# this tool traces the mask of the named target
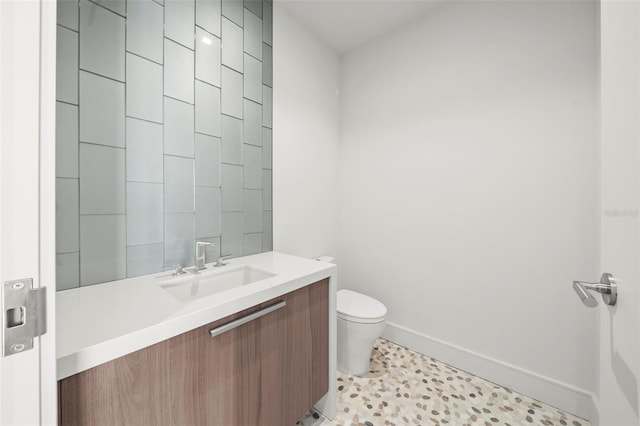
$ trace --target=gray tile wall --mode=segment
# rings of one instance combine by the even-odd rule
[[[195,241],[215,242],[206,253],[211,261],[221,253],[237,257],[272,250],[272,4],[267,0],[58,0],[56,173],[57,285],[60,290],[162,271],[175,264],[192,265]]]

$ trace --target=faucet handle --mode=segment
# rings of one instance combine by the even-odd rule
[[[196,244],[196,246],[206,246],[215,245],[215,243],[204,241],[197,241]]]
[[[220,255],[217,259],[215,265],[214,263],[214,267],[220,267],[226,265],[225,261],[223,260],[232,256],[232,254],[228,254],[226,255]]]
[[[175,269],[173,273],[172,274],[173,276],[177,276],[181,275],[186,274],[186,271],[183,270],[183,266],[179,263],[172,266],[175,268]]]

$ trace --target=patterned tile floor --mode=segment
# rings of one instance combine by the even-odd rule
[[[309,413],[297,424],[304,426],[323,426],[336,425],[347,426],[400,425],[449,425],[456,426],[479,425],[491,426],[498,425],[591,426],[587,421],[448,365],[380,338],[372,353],[371,370],[360,377],[338,373],[338,398],[336,418],[330,421],[314,413]]]

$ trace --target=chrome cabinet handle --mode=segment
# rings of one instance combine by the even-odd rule
[[[615,282],[615,277],[611,274],[606,272],[602,274],[600,282],[596,283],[577,281],[573,281],[573,288],[585,306],[594,307],[598,304],[596,300],[589,292],[589,289],[600,293],[605,304],[612,306],[616,304],[617,300],[617,286]]]
[[[280,302],[257,311],[215,328],[209,330],[211,337],[215,337],[226,332],[273,312],[286,306],[286,301],[280,301]]]

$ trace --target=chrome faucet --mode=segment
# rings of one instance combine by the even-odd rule
[[[195,270],[198,271],[206,269],[205,262],[206,258],[205,253],[205,247],[214,244],[210,242],[197,241],[196,244]]]

